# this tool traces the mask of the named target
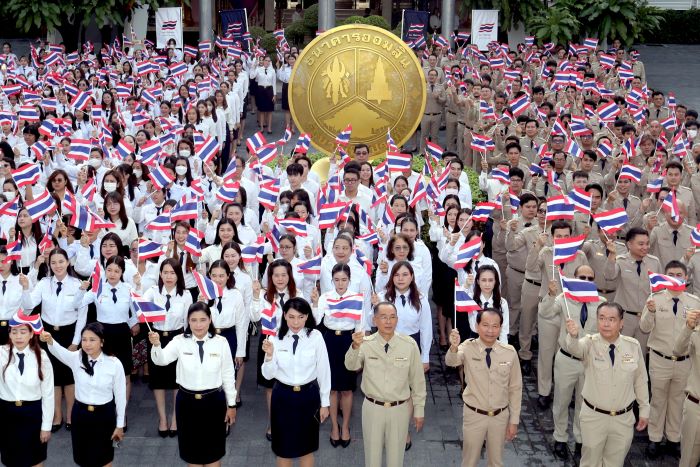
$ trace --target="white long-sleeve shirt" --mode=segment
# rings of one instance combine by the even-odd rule
[[[429,357],[433,334],[432,329],[432,317],[427,295],[421,293],[420,302],[420,310],[417,310],[411,303],[409,299],[409,291],[403,294],[406,300],[404,304],[397,289],[396,294],[396,298],[393,303],[397,310],[398,321],[396,329],[396,332],[409,336],[420,332],[420,337],[421,357],[423,363],[429,363]],[[378,294],[381,302],[386,299],[384,292]],[[367,323],[366,330],[371,329],[371,323]]]
[[[58,289],[58,282],[55,276],[42,278],[31,290],[24,290],[22,294],[22,305],[24,309],[30,310],[42,303],[41,317],[44,322],[54,326],[64,326],[75,324],[76,326],[72,344],[78,345],[80,341],[80,334],[86,323],[88,307],[81,305],[86,291],[80,290],[81,283],[79,279],[69,276],[63,277],[60,294],[56,293]]]

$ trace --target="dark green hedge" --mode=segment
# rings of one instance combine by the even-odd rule
[[[664,18],[659,31],[645,34],[645,43],[652,43],[675,44],[700,44],[700,9],[693,9],[684,11],[668,10],[663,10],[661,14]]]

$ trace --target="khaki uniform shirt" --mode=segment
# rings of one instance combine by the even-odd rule
[[[687,266],[688,270],[688,276],[687,289],[689,286],[690,293],[700,296],[700,251],[696,251],[696,253],[687,261],[684,256],[680,261]]]
[[[676,196],[678,201],[683,203],[687,209],[687,218],[686,222],[691,225],[695,225],[697,217],[696,212],[697,207],[696,207],[694,195],[691,189],[686,186],[678,186],[676,192]]]
[[[680,260],[692,245],[690,238],[692,228],[685,224],[681,225],[677,231],[677,240],[675,246],[673,242],[673,230],[666,222],[657,226],[651,231],[650,240],[650,252],[659,259],[661,265],[664,266],[671,260]]]
[[[427,94],[426,104],[424,113],[428,114],[432,114],[441,113],[444,107],[446,100],[446,95],[445,90],[443,85],[439,84],[426,84]]]
[[[628,216],[628,221],[622,229],[617,232],[618,238],[624,238],[628,230],[633,227],[640,227],[642,224],[643,213],[641,207],[641,200],[635,196],[631,195],[627,197],[628,201],[627,206],[625,209]],[[610,202],[605,201],[604,206],[601,210],[604,211],[625,207],[622,198],[618,195],[614,201]]]
[[[639,417],[648,419],[650,410],[648,388],[648,379],[644,359],[639,342],[635,339],[621,334],[614,343],[615,347],[615,361],[613,366],[609,353],[609,343],[598,334],[589,335],[579,339],[567,334],[564,349],[573,355],[583,359],[585,380],[582,391],[583,398],[597,408],[610,411],[619,411],[626,408],[636,399],[639,406]]]
[[[548,294],[549,286],[549,282],[553,280],[556,281],[557,294],[562,293],[561,286],[560,275],[561,269],[559,265],[553,266],[553,251],[551,246],[545,246],[539,253],[537,260],[537,264],[542,274],[542,284],[540,290],[539,297],[542,298]],[[582,251],[578,251],[575,259],[564,264],[563,272],[566,277],[574,277],[574,272],[580,265],[589,265],[585,255]]]
[[[602,296],[600,301],[586,303],[588,315],[583,327],[581,324],[581,313],[583,304],[566,298],[561,294],[554,298],[549,294],[542,300],[542,305],[539,309],[539,315],[543,318],[549,320],[559,317],[561,318],[560,334],[558,340],[558,345],[565,348],[565,341],[567,333],[566,325],[566,321],[569,317],[579,325],[579,336],[586,336],[598,333],[597,324],[597,310],[599,306],[606,301]]]
[[[647,345],[649,348],[668,356],[672,356],[674,343],[681,330],[686,327],[687,312],[691,310],[700,309],[700,300],[697,296],[686,293],[682,293],[675,298],[678,298],[677,313],[673,314],[673,295],[667,289],[652,295],[655,302],[655,313],[651,313],[645,305],[639,327],[643,332],[650,333]]]
[[[468,339],[460,344],[457,352],[448,351],[445,358],[446,364],[453,367],[463,365],[466,387],[462,396],[464,402],[472,407],[483,410],[491,411],[507,407],[509,408],[509,423],[517,425],[519,421],[522,399],[522,376],[517,352],[513,346],[495,341],[490,354],[491,362],[490,369],[486,363],[485,344],[479,339]]]
[[[608,261],[608,251],[606,245],[602,243],[598,238],[594,240],[588,240],[582,245],[582,250],[585,254],[592,269],[596,272],[595,277],[595,282],[598,289],[599,293],[610,293],[606,291],[614,291],[616,286],[616,282],[605,279],[604,271]],[[626,247],[624,243],[617,241],[616,246],[618,252],[626,252]]]
[[[363,369],[361,388],[365,396],[384,402],[404,401],[411,397],[414,408],[414,417],[423,418],[426,396],[426,384],[420,352],[416,343],[410,336],[396,334],[390,339],[388,353],[384,349],[386,342],[377,332],[364,338],[363,344],[356,350],[350,347],[345,356],[345,365],[348,370],[353,371]]]
[[[614,301],[620,304],[624,310],[639,313],[643,310],[650,293],[650,285],[648,275],[648,271],[659,273],[663,270],[660,263],[656,256],[648,255],[642,259],[640,274],[637,274],[637,263],[628,252],[627,254],[617,256],[614,262],[609,258],[604,271],[604,276],[606,280],[615,281],[615,285],[616,293]]]
[[[675,341],[673,351],[674,355],[680,356],[685,355],[690,355],[691,365],[691,370],[685,390],[696,398],[700,398],[700,325],[693,330],[689,328],[686,323],[679,333]]]
[[[518,225],[518,229],[514,232],[507,228],[505,242],[507,253],[507,263],[515,270],[525,272],[528,253],[536,242],[540,232],[539,224],[535,221],[534,223],[527,227],[520,223]],[[532,277],[527,276],[528,278],[539,281],[539,275]]]

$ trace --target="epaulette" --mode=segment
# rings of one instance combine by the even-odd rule
[[[693,294],[687,293],[687,297],[688,296],[696,300],[700,301],[700,297],[697,296]]]
[[[375,339],[375,336],[378,334],[376,333],[372,333],[374,334],[366,335],[363,338],[364,341],[369,341]]]
[[[637,345],[640,345],[639,341],[635,338],[630,336],[622,335],[621,333],[620,338],[621,338],[626,341],[633,343]]]

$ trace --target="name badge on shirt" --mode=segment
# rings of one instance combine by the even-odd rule
[[[482,359],[480,358],[474,357],[470,358],[474,361],[482,361]]]
[[[622,362],[625,363],[634,363],[635,360],[634,359],[632,355],[628,354],[624,354],[622,357]]]
[[[605,359],[601,357],[594,357],[594,360],[600,362],[605,362]]]
[[[372,356],[368,357],[369,359],[376,360],[379,358],[377,357],[370,357]]]
[[[397,357],[396,356],[395,361],[406,361],[409,359],[405,357]]]
[[[183,352],[184,355],[193,355],[193,353],[191,352]]]
[[[624,269],[624,272],[630,273],[634,272],[630,269]],[[636,274],[636,271],[635,272]]]
[[[217,357],[218,359],[219,355],[218,353],[209,353],[209,356],[212,357]]]
[[[508,366],[512,363],[508,361],[505,362],[499,362],[499,366]]]
[[[286,349],[280,349],[277,351],[282,352],[288,352],[288,350]]]

